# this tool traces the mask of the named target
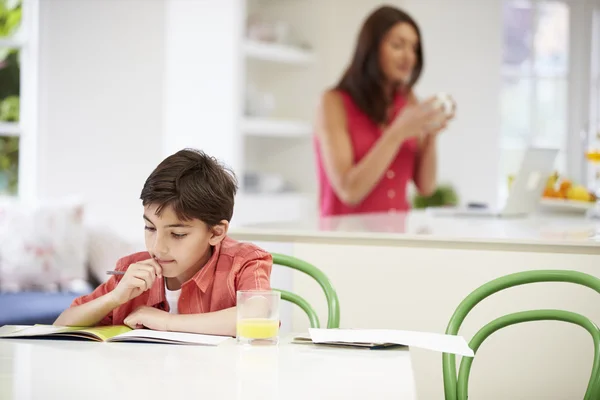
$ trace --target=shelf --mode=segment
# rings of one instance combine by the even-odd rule
[[[266,61],[279,63],[294,64],[300,65],[313,63],[315,59],[314,54],[311,52],[300,48],[272,43],[262,42],[246,39],[244,43],[244,52],[246,57]]]
[[[306,193],[294,192],[291,191],[287,192],[253,192],[243,191],[239,193],[239,199],[246,201],[273,202],[301,202],[305,201],[310,195]]]
[[[299,137],[311,135],[313,129],[311,124],[303,121],[286,120],[282,120],[263,118],[248,117],[243,120],[242,125],[242,131],[245,135],[254,136],[285,137]]]
[[[254,193],[242,192],[236,196],[233,222],[235,226],[260,223],[265,223],[298,220],[311,214],[314,202],[313,197],[315,196],[307,193],[292,192],[272,193]]]

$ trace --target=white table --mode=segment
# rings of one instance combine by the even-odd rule
[[[291,344],[285,339],[279,346],[249,347],[236,345],[234,339],[217,347],[122,343],[98,343],[67,341],[17,340],[2,339],[0,343],[0,399],[28,400],[47,399],[159,399],[163,400],[180,398],[195,399],[299,399],[415,399],[416,395],[410,355],[406,349],[392,350],[371,350],[323,347]]]
[[[232,229],[229,234],[235,239],[254,242],[270,251],[288,254],[313,263],[330,278],[338,294],[341,307],[340,327],[345,328],[382,328],[443,333],[454,310],[465,297],[480,285],[497,277],[520,271],[539,269],[572,269],[600,277],[600,237],[592,235],[600,228],[600,220],[586,220],[583,216],[537,214],[527,218],[440,217],[424,211],[414,211],[409,213],[369,214],[256,225]],[[568,324],[541,322],[521,325],[498,333],[480,349],[476,358],[469,390],[473,398],[497,399],[522,398],[566,399],[582,398],[590,371],[592,352],[586,333]],[[515,288],[490,297],[476,307],[466,320],[460,332],[468,341],[481,326],[502,315],[530,309],[564,309],[580,313],[600,324],[599,295],[591,290],[573,285],[549,283]],[[426,399],[443,399],[441,356],[434,352],[414,349],[411,355],[419,396]],[[274,267],[272,277],[272,286],[298,293],[314,307],[322,323],[327,319],[327,308],[322,289],[311,278],[290,269]],[[297,332],[306,331],[309,321],[301,309],[285,305],[281,307],[283,325]]]

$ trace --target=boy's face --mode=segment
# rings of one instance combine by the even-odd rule
[[[144,209],[145,233],[145,241],[146,247],[151,256],[161,265],[163,276],[167,278],[175,278],[181,283],[190,279],[207,262],[211,255],[210,247],[219,243],[225,237],[228,225],[227,221],[222,221],[222,224],[212,227],[207,226],[203,221],[196,219],[188,221],[180,221],[170,206],[164,207],[159,217],[156,213],[158,205],[146,205]]]

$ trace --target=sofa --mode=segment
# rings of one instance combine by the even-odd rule
[[[80,253],[81,247],[84,246],[83,272],[79,274],[76,285],[52,289],[28,288],[5,290],[0,287],[0,325],[19,325],[52,324],[64,309],[68,308],[74,299],[81,295],[89,293],[107,279],[105,271],[113,269],[117,260],[121,257],[141,250],[144,246],[139,242],[129,241],[118,235],[115,231],[103,226],[93,225],[85,225],[85,232],[86,240],[82,242],[71,240],[69,246],[59,249],[64,253],[61,258],[49,259],[55,264],[66,263],[71,274],[74,268],[71,260],[64,258],[64,254]],[[1,256],[7,254],[6,248],[10,245],[5,241],[0,240],[0,262],[4,261]],[[19,272],[15,269],[10,270],[0,269],[0,283],[5,282],[10,271]],[[26,257],[21,257],[26,261],[18,267],[25,269],[27,263],[32,262]],[[81,253],[74,264],[82,263]],[[57,236],[57,228],[53,229],[52,235]],[[73,243],[77,243],[78,249],[73,249]],[[53,265],[54,269],[61,269]]]
[[[71,303],[75,298],[84,293],[62,292],[51,293],[39,291],[27,291],[29,292],[7,293],[0,293],[0,326],[5,325],[23,325],[46,324],[52,324],[64,309],[68,308]]]

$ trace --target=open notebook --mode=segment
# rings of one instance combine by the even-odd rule
[[[111,326],[84,328],[72,327],[61,327],[46,325],[24,326],[7,325],[0,328],[0,339],[4,338],[23,339],[31,338],[44,339],[58,339],[85,340],[101,342],[140,342],[193,345],[211,345],[216,346],[232,338],[231,337],[174,332],[167,332],[142,329],[132,329],[126,326]]]
[[[398,346],[404,346],[421,348],[445,353],[449,353],[469,357],[473,357],[474,353],[462,336],[438,334],[434,333],[396,330],[368,329],[321,329],[311,328],[308,335],[295,336],[293,343],[310,343],[330,346],[357,347],[376,349],[392,348]]]
[[[297,344],[317,344],[327,346],[339,347],[358,348],[362,348],[374,350],[383,349],[389,349],[403,347],[407,348],[407,345],[398,344],[394,343],[372,342],[363,342],[340,340],[333,340],[322,342],[314,342],[310,334],[304,334],[302,335],[297,335],[292,338],[292,343]]]

